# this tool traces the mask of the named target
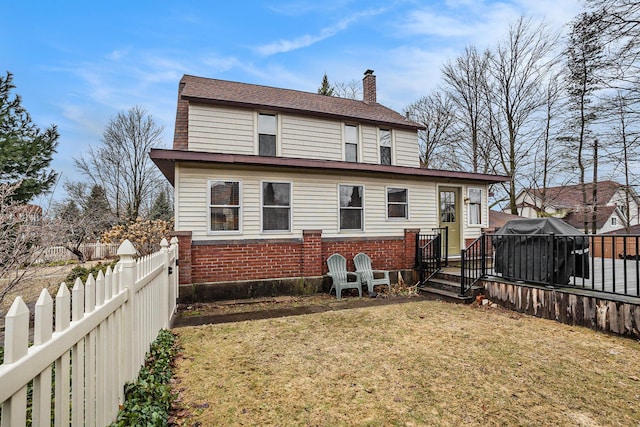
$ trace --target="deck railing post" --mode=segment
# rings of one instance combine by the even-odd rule
[[[448,226],[445,226],[444,229],[445,239],[444,237],[444,242],[443,247],[444,245],[444,250],[445,254],[444,255],[445,263],[445,267],[448,267]]]
[[[461,249],[461,279],[460,296],[464,296],[465,295],[466,285],[466,249]]]
[[[555,233],[549,233],[548,240],[549,244],[548,253],[548,271],[549,277],[548,282],[549,286],[554,286],[555,282],[554,278],[555,266]]]
[[[480,251],[481,261],[481,277],[485,277],[486,275],[486,233],[483,231],[481,234],[480,239],[481,247]]]

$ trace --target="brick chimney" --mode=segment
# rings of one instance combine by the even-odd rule
[[[365,71],[363,81],[363,101],[366,103],[376,103],[376,77],[373,70],[369,69]]]

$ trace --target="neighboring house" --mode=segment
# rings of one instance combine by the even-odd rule
[[[416,234],[431,233],[433,228],[449,226],[450,254],[459,254],[466,241],[476,238],[488,224],[487,194],[489,184],[506,181],[508,177],[426,169],[420,168],[417,131],[423,127],[376,102],[376,76],[368,69],[363,80],[365,100],[354,100],[291,90],[184,75],[180,82],[173,149],[153,149],[149,155],[175,188],[175,230],[180,242],[180,280],[182,284],[284,278],[317,277],[327,273],[326,258],[334,252],[347,256],[351,270],[353,255],[364,251],[372,257],[374,268],[392,270],[414,268]]]
[[[524,218],[521,216],[515,215],[500,211],[490,210],[489,213],[489,226],[487,232],[497,230],[504,226],[508,221]]]
[[[541,189],[523,189],[516,198],[517,207],[519,215],[529,218],[544,217],[556,217],[561,218],[579,230],[584,230],[584,217],[586,213],[590,229],[592,221],[592,213],[594,209],[592,183],[586,184],[587,205],[583,205],[582,189],[579,184],[547,188],[543,198]],[[596,233],[603,233],[624,228],[627,224],[631,226],[640,224],[639,207],[640,203],[637,193],[632,189],[613,181],[603,181],[597,183],[596,222]],[[629,197],[629,214],[627,219],[627,192]]]

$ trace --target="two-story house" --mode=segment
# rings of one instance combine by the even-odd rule
[[[477,237],[488,224],[487,194],[489,184],[505,181],[506,177],[419,168],[418,131],[421,126],[376,101],[376,76],[369,69],[363,78],[364,100],[353,100],[292,90],[185,75],[180,81],[173,149],[153,149],[149,155],[175,188],[175,230],[180,242],[180,283],[224,283],[229,290],[229,282],[256,281],[267,287],[273,285],[273,278],[309,282],[327,272],[326,258],[335,252],[348,258],[351,269],[353,255],[363,251],[372,257],[374,268],[390,270],[414,268],[416,233],[448,226],[450,254],[458,254],[468,240]]]
[[[638,195],[632,188],[628,188],[616,182],[607,180],[598,182],[596,188],[596,203],[593,202],[593,183],[585,183],[586,199],[586,206],[583,202],[582,193],[582,186],[578,184],[550,187],[543,193],[541,189],[524,189],[517,195],[516,202],[519,215],[530,218],[543,217],[554,217],[561,218],[577,229],[584,229],[585,216],[589,224],[589,230],[592,226],[592,218],[595,207],[596,219],[596,233],[605,233],[640,224],[640,212]]]

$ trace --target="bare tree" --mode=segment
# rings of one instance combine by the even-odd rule
[[[631,224],[638,220],[638,212],[631,211],[632,187],[640,183],[640,129],[634,117],[639,108],[637,104],[626,98],[627,91],[618,90],[614,96],[607,100],[606,110],[613,112],[608,118],[610,132],[608,147],[609,151],[608,155],[611,159],[614,166],[613,173],[622,173],[624,180],[625,198],[621,206],[624,216],[624,226],[629,233]]]
[[[555,173],[565,168],[565,158],[564,147],[558,143],[560,125],[565,119],[566,100],[563,89],[561,69],[555,73],[551,74],[544,89],[544,105],[539,123],[542,131],[539,137],[541,141],[538,145],[533,164],[533,172],[531,178],[531,184],[527,187],[536,189],[539,201],[540,212],[544,213],[548,203],[553,201],[547,199],[547,189],[553,184],[566,184],[566,175]]]
[[[349,81],[335,82],[331,85],[332,91],[332,95],[337,97],[351,99],[362,99],[363,93],[362,83],[356,79],[354,79]]]
[[[30,267],[38,260],[55,237],[56,228],[43,217],[42,210],[39,206],[26,204],[13,199],[20,186],[20,182],[12,184],[0,184],[0,304],[10,292],[17,290],[21,283],[35,275],[36,269]]]
[[[444,82],[444,89],[450,98],[453,105],[456,118],[455,125],[451,134],[453,140],[458,146],[457,154],[460,160],[458,169],[465,169],[474,172],[488,172],[490,168],[490,154],[491,148],[488,141],[483,138],[483,130],[486,125],[486,117],[482,114],[485,107],[485,93],[488,83],[488,70],[489,52],[479,53],[475,47],[466,47],[463,54],[454,60],[446,63],[442,70]]]
[[[579,183],[582,188],[582,203],[585,208],[583,215],[584,232],[589,233],[589,220],[587,212],[587,199],[585,178],[587,166],[591,163],[594,172],[592,197],[596,197],[592,201],[593,211],[591,219],[592,223],[592,230],[595,234],[595,226],[597,211],[597,184],[598,146],[597,139],[591,136],[591,126],[596,119],[595,94],[601,86],[601,80],[598,74],[603,65],[603,50],[599,35],[599,16],[592,13],[582,13],[574,20],[566,53],[568,70],[567,77],[568,93],[570,101],[570,108],[574,116],[571,122],[570,137],[576,143],[577,162],[579,170]],[[586,152],[590,140],[592,151],[590,159]]]
[[[90,188],[86,183],[80,182],[76,183],[68,182],[64,184],[68,195],[65,201],[54,206],[55,218],[59,224],[60,238],[59,245],[63,246],[77,257],[80,262],[84,262],[88,255],[81,250],[82,244],[86,242],[96,242],[104,232],[111,228],[117,221],[112,213],[104,189],[98,185],[94,185]]]
[[[538,142],[539,129],[534,120],[546,103],[544,88],[549,78],[549,73],[558,61],[554,51],[558,36],[550,32],[544,23],[536,25],[529,19],[522,17],[509,27],[507,38],[497,46],[495,54],[491,55],[489,63],[489,73],[492,79],[492,90],[487,92],[489,97],[488,108],[492,114],[491,133],[497,157],[496,171],[510,176],[509,203],[511,213],[517,214],[516,198],[518,173],[531,161]]]
[[[76,168],[94,184],[102,186],[105,190],[108,198],[117,217],[129,221],[134,220],[141,215],[141,208],[145,203],[149,205],[148,199],[152,198],[155,190],[161,181],[158,170],[152,163],[148,155],[151,148],[161,146],[162,127],[157,124],[144,108],[135,105],[125,113],[118,113],[107,125],[103,134],[100,147],[96,149],[91,147],[87,156],[74,159]]]
[[[406,112],[412,120],[423,125],[427,129],[418,131],[419,142],[421,151],[420,154],[421,166],[427,168],[445,168],[450,165],[451,139],[450,134],[455,117],[453,111],[453,102],[448,96],[440,91],[434,91],[431,94],[419,99],[407,107]]]

